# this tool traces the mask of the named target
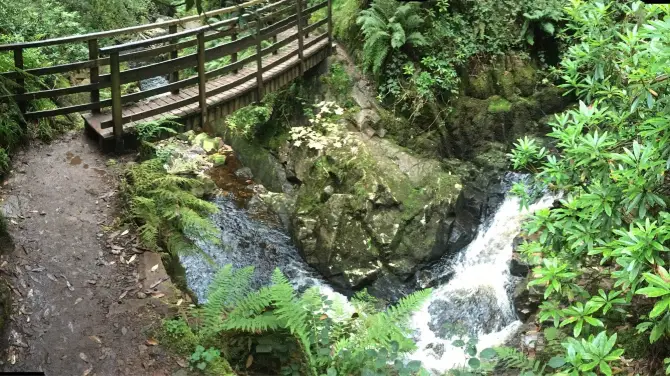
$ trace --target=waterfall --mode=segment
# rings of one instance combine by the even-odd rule
[[[516,280],[508,271],[513,252],[513,240],[520,232],[523,219],[530,213],[542,208],[550,207],[556,197],[546,195],[528,209],[521,212],[519,199],[508,194],[491,220],[481,226],[475,239],[448,265],[437,265],[441,270],[432,271],[438,276],[454,273],[448,282],[435,288],[430,298],[412,318],[412,325],[416,332],[417,351],[409,357],[421,361],[424,368],[440,374],[452,368],[465,365],[467,358],[462,349],[451,345],[454,339],[450,339],[447,333],[449,328],[444,325],[460,324],[470,335],[478,338],[478,350],[501,344],[520,328],[521,322],[517,320],[511,296]]]
[[[230,263],[236,268],[242,268],[251,265],[255,267],[254,279],[252,285],[256,287],[269,283],[273,270],[278,266],[297,289],[302,290],[315,285],[321,286],[324,293],[328,295],[336,294],[326,283],[315,270],[305,263],[287,233],[269,224],[252,217],[247,210],[240,208],[232,198],[219,197],[214,202],[220,210],[212,218],[220,230],[220,244],[212,244],[195,239],[196,244],[213,260],[214,265],[201,255],[180,255],[180,260],[186,271],[187,284],[201,303],[206,301],[207,289],[218,269]]]
[[[516,315],[512,298],[512,292],[520,278],[512,276],[509,270],[513,252],[513,240],[520,233],[523,220],[531,213],[541,208],[550,207],[557,197],[546,195],[533,204],[528,210],[520,210],[519,199],[508,194],[493,215],[478,230],[477,237],[453,259],[445,259],[427,271],[438,283],[430,298],[411,319],[417,350],[407,358],[421,361],[424,368],[439,375],[452,368],[465,365],[467,358],[462,349],[451,345],[454,339],[450,338],[445,324],[460,324],[470,336],[477,336],[479,350],[501,344],[517,331],[521,324]],[[187,284],[201,303],[205,301],[208,286],[218,269],[228,263],[237,268],[253,265],[255,269],[253,285],[259,287],[268,283],[273,270],[278,266],[299,291],[315,285],[320,286],[323,293],[344,303],[347,309],[352,309],[344,296],[334,291],[320,275],[304,261],[288,235],[278,226],[273,226],[271,222],[257,218],[230,197],[219,197],[213,202],[221,209],[212,218],[221,231],[221,244],[211,244],[196,240],[197,245],[210,257],[213,263],[198,255],[181,256],[180,260],[186,271]],[[515,175],[506,180],[505,186],[512,181],[518,181],[519,177]]]

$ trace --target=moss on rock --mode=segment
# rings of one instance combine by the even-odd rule
[[[485,69],[475,76],[470,76],[468,79],[468,84],[466,85],[465,94],[472,97],[480,99],[485,99],[495,94],[496,90],[493,77],[489,69]]]
[[[510,111],[513,105],[509,101],[504,98],[498,96],[494,96],[489,99],[487,110],[489,113],[496,114],[501,113],[505,113]]]
[[[298,194],[293,222],[293,233],[307,261],[318,269],[328,278],[345,288],[356,288],[377,277],[381,270],[387,269],[406,278],[422,264],[430,261],[446,251],[435,249],[439,234],[439,224],[450,212],[462,188],[460,177],[444,170],[438,161],[415,157],[409,151],[386,140],[353,137],[343,147],[327,149],[323,154],[309,159],[310,165]],[[293,147],[288,160],[304,163],[305,151]],[[404,234],[411,234],[413,240],[403,240]],[[331,189],[334,194],[324,194]]]

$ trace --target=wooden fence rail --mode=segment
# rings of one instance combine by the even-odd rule
[[[27,120],[89,111],[96,115],[111,107],[111,119],[100,123],[102,129],[112,127],[114,137],[122,147],[123,124],[197,103],[200,111],[200,124],[207,125],[207,98],[216,95],[255,78],[256,82],[256,100],[261,100],[264,90],[264,74],[297,56],[301,75],[305,70],[305,50],[316,43],[327,39],[329,48],[332,43],[332,9],[331,0],[306,5],[304,0],[284,0],[272,2],[265,0],[252,0],[236,6],[219,9],[201,15],[116,30],[38,41],[5,45],[0,45],[0,53],[13,51],[15,70],[0,75],[15,81],[16,92],[9,97],[15,99]],[[88,50],[87,60],[51,66],[25,69],[23,55],[25,49],[85,42]],[[172,103],[125,117],[122,106],[164,93],[180,96],[180,89],[198,85],[198,95],[182,97]],[[77,72],[88,69],[89,83],[68,87],[49,89],[27,84],[33,77]],[[88,92],[89,102],[66,105],[53,109],[28,112],[29,101],[46,98],[55,98]],[[123,93],[123,85],[159,76],[168,77],[167,84],[135,93]],[[131,37],[141,32],[159,28],[166,29],[165,35],[126,43],[101,47],[101,43],[120,36]],[[238,74],[245,66],[255,63],[255,71],[208,91],[207,82],[229,74]],[[269,55],[278,55],[280,50],[297,41],[297,48],[264,65],[264,58]],[[198,20],[202,21],[200,27],[179,30],[179,26]],[[306,44],[305,39],[312,33],[322,30],[325,25],[327,30]],[[323,18],[316,20],[314,15],[323,8],[327,9]],[[134,68],[128,67],[126,63],[139,61],[146,64]],[[111,97],[103,98],[101,90],[111,91]],[[218,22],[211,19],[216,16],[230,16]]]

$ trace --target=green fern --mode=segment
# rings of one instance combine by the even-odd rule
[[[177,133],[176,129],[180,129],[184,126],[176,121],[178,118],[173,116],[169,116],[157,120],[144,122],[137,124],[134,128],[135,131],[139,140],[143,142],[147,142],[152,141],[158,138],[163,134],[173,135]]]
[[[195,196],[191,190],[202,185],[201,181],[193,178],[171,175],[165,171],[160,160],[153,159],[131,167],[127,172],[123,188],[131,217],[139,223],[140,240],[145,247],[157,251],[162,243],[171,254],[191,253],[200,251],[190,239],[196,238],[211,242],[218,242],[218,229],[207,217],[217,211],[217,207],[213,204]]]
[[[374,0],[370,8],[360,12],[357,22],[361,27],[365,40],[363,48],[363,61],[365,68],[377,75],[381,72],[382,67],[393,50],[397,50],[407,45],[418,47],[427,44],[427,40],[419,30],[423,23],[423,18],[418,14],[419,10],[417,3],[407,3],[401,4],[394,0]]]
[[[530,359],[523,353],[515,348],[507,347],[500,347],[495,349],[498,358],[497,361],[497,366],[507,370],[512,369],[516,369],[520,371],[520,374],[525,374],[529,372],[536,376],[540,376],[545,375],[546,364],[536,359]]]
[[[228,264],[217,273],[210,287],[207,303],[198,310],[202,325],[199,332],[204,342],[220,336],[229,337],[235,333],[247,333],[255,335],[271,335],[275,333],[284,333],[295,340],[302,355],[301,364],[305,374],[317,376],[327,373],[330,368],[340,374],[359,374],[378,359],[374,356],[370,356],[368,350],[390,349],[398,353],[408,352],[416,347],[410,339],[407,324],[410,316],[430,294],[430,290],[420,291],[401,300],[397,305],[382,312],[373,311],[368,304],[360,304],[366,308],[355,315],[345,314],[342,306],[323,295],[318,287],[312,287],[301,294],[297,293],[286,277],[277,268],[273,273],[270,285],[254,291],[249,285],[253,274],[253,267],[235,270]],[[377,366],[384,368],[386,364],[377,362]],[[360,294],[357,304],[362,302]]]

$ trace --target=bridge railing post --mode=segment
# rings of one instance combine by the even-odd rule
[[[198,48],[197,53],[198,75],[199,79],[198,83],[199,91],[200,122],[200,128],[208,132],[207,119],[207,107],[206,84],[207,81],[205,67],[206,58],[205,53],[205,34],[203,30],[197,34],[197,42]]]
[[[179,81],[179,71],[177,70],[170,74],[169,82],[172,83]],[[177,59],[179,56],[179,52],[176,48],[175,50],[170,52],[170,59]],[[178,30],[177,25],[169,25],[169,34],[175,34]],[[178,43],[178,38],[175,38],[170,41],[171,46]],[[173,94],[179,94],[179,89],[175,89],[170,92]]]
[[[110,67],[111,85],[112,107],[113,134],[115,139],[116,147],[116,152],[119,153],[123,152],[124,147],[123,134],[122,104],[121,91],[120,68],[119,51],[110,52]]]
[[[298,35],[298,56],[300,63],[299,68],[300,66],[300,75],[303,75],[305,71],[304,53],[303,48],[304,43],[303,30],[303,22],[302,7],[302,3],[301,5],[302,0],[296,0],[296,12]]]
[[[256,44],[257,70],[256,74],[257,84],[257,93],[256,98],[257,102],[261,102],[263,95],[263,69],[262,58],[263,60],[262,51],[262,34],[261,36],[262,28],[262,19],[259,13],[257,15],[256,30]]]
[[[238,35],[237,31],[239,24],[239,17],[231,27],[235,30],[232,34],[231,37],[231,41],[233,42],[237,40],[238,39]],[[235,52],[231,54],[230,61],[231,64],[236,63],[238,60],[238,54],[239,53]],[[232,71],[235,75],[240,70],[236,69]]]
[[[330,54],[330,52],[332,48],[333,40],[333,29],[332,8],[332,0],[328,0],[327,8],[328,36],[328,50]]]
[[[88,40],[88,44],[89,60],[97,60],[99,57],[99,47],[97,38]],[[96,64],[89,69],[90,83],[93,85],[99,83],[99,68],[97,64]],[[99,89],[95,88],[90,91],[90,99],[91,103],[98,103],[100,100],[100,94]],[[101,112],[100,108],[92,109],[92,113],[99,113]]]
[[[14,65],[16,69],[17,73],[16,80],[16,94],[20,95],[26,92],[25,86],[25,82],[23,74],[24,66],[23,49],[20,47],[18,47],[13,50],[14,60]],[[25,115],[27,111],[27,103],[24,99],[17,102],[22,115]]]

